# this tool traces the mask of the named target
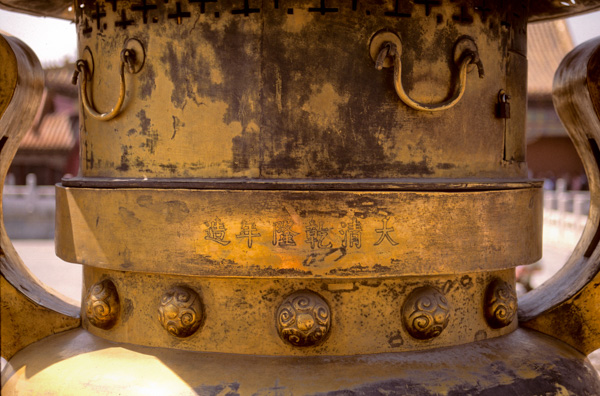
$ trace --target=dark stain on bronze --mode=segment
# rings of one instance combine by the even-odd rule
[[[141,78],[140,93],[140,99],[144,100],[151,97],[152,93],[156,88],[156,74],[153,66],[151,62],[146,62],[144,66],[144,70],[145,76]]]
[[[126,298],[125,297],[122,305],[123,307],[122,319],[123,323],[125,323],[129,320],[133,313],[134,309],[133,301],[130,299]]]
[[[399,330],[397,330],[389,335],[388,342],[390,348],[396,348],[401,346],[405,343]]]
[[[149,207],[153,204],[153,200],[151,195],[142,195],[137,199],[137,203],[140,207],[147,208]]]
[[[196,387],[192,390],[198,395],[219,395],[221,394],[229,396],[239,396],[240,394],[238,392],[240,385],[238,382],[231,382],[233,383],[214,385],[207,385]]]
[[[173,164],[159,164],[159,166],[163,169],[168,170],[170,173],[175,174],[177,171],[177,165]]]
[[[129,170],[129,168],[128,147],[126,146],[122,146],[121,164],[116,169],[120,171],[125,171]]]
[[[593,369],[585,373],[580,368],[580,364],[572,360],[564,358],[558,358],[551,366],[547,366],[543,375],[538,375],[533,378],[522,378],[509,384],[495,385],[487,388],[483,388],[479,386],[468,386],[462,385],[451,388],[448,393],[449,396],[454,396],[474,394],[485,396],[501,396],[509,394],[522,395],[534,394],[553,395],[564,394],[565,391],[571,394],[592,396],[596,392],[588,388],[589,384],[596,383],[597,380],[591,378],[597,376]],[[498,376],[505,375],[512,377],[516,377],[514,370],[502,363],[503,364],[492,364],[491,372]],[[580,373],[578,376],[572,376],[573,371]]]
[[[163,204],[166,210],[165,216],[166,216],[165,220],[167,223],[171,223],[175,222],[178,223],[182,221],[189,215],[190,211],[186,203],[182,201],[168,201]]]
[[[438,163],[436,166],[436,168],[441,169],[452,169],[456,167],[456,165],[451,163]]]
[[[485,330],[480,330],[475,334],[474,341],[479,341],[487,339],[487,334]]]
[[[260,156],[259,133],[252,131],[242,130],[241,135],[235,136],[232,140],[232,167],[234,172],[239,172],[247,170],[251,168],[256,168],[259,164],[257,160]]]
[[[124,222],[124,223],[133,228],[138,226],[141,224],[141,220],[137,217],[135,213],[131,211],[124,207],[119,207],[119,214]]]
[[[460,282],[461,286],[466,289],[470,289],[474,286],[472,277],[468,275],[465,275],[461,277]]]
[[[171,136],[171,140],[173,140],[174,139],[179,128],[184,127],[185,125],[185,123],[181,121],[178,117],[174,116],[172,116],[173,120],[173,135]]]
[[[228,259],[216,260],[207,255],[197,254],[196,259],[189,265],[196,265],[201,264],[203,267],[203,273],[207,276],[219,275],[224,276],[233,276],[237,275],[242,276],[271,277],[290,277],[292,276],[305,277],[314,275],[311,271],[289,268],[260,267],[255,265],[249,265],[241,267],[237,262]]]
[[[150,120],[151,119],[146,116],[146,110],[142,109],[136,114],[138,118],[140,121],[140,134],[145,135],[149,135],[150,133]]]

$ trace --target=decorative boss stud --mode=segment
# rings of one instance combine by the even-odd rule
[[[280,306],[277,312],[277,327],[280,337],[285,341],[295,346],[313,346],[318,344],[324,340],[330,328],[331,320],[331,313],[329,307],[322,297],[315,293],[308,291],[301,291],[288,296]]]
[[[430,339],[439,336],[443,330],[447,327],[449,320],[451,308],[445,296],[438,289],[428,286],[415,289],[407,298],[402,309],[402,317],[404,325],[406,329],[412,337],[423,340]]]
[[[115,285],[111,280],[106,279],[96,283],[89,289],[85,299],[86,317],[93,326],[106,330],[112,328],[115,324],[118,318],[120,309],[119,297]]]
[[[496,277],[488,286],[486,290],[484,304],[485,317],[491,328],[501,328],[509,325],[514,319],[517,309],[517,297],[514,288],[508,283]]]
[[[193,290],[184,286],[176,286],[165,292],[161,298],[158,310],[159,314],[159,320],[163,327],[171,334],[178,337],[188,337],[197,331],[202,322],[203,316],[203,309],[201,300],[198,294]]]

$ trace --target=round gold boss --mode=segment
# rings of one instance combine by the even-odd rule
[[[434,338],[440,335],[447,326],[449,321],[451,308],[448,301],[442,292],[433,287],[425,286],[416,289],[409,295],[404,304],[402,310],[402,315],[403,323],[406,329],[413,338],[424,340]]]
[[[158,311],[159,315],[159,321],[164,328],[172,335],[183,338],[188,337],[195,333],[201,325],[203,318],[203,308],[200,296],[193,290],[185,286],[177,286],[170,289],[164,293],[160,300]]]
[[[292,294],[285,299],[280,306],[277,312],[277,326],[278,332],[281,338],[292,345],[301,347],[318,345],[325,339],[329,331],[331,323],[331,313],[329,307],[322,297],[315,293],[310,291],[300,291]]]
[[[85,298],[86,316],[90,323],[94,326],[106,330],[111,328],[115,325],[119,315],[120,307],[119,297],[114,283],[108,279],[98,282],[91,286]]]

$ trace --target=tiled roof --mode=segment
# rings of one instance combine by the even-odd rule
[[[50,91],[59,93],[68,97],[77,98],[78,94],[77,86],[72,84],[71,81],[75,66],[71,64],[64,65],[66,66],[51,68],[44,69],[45,77],[45,85]]]
[[[72,130],[70,117],[68,113],[52,113],[44,116],[37,128],[30,129],[26,134],[20,144],[19,149],[32,150],[71,150],[74,146],[76,142]]]
[[[554,74],[557,69],[559,64],[568,52],[572,50],[574,46],[565,21],[563,20],[557,20],[550,22],[536,23],[528,25],[528,42],[527,46],[528,54],[528,93],[531,98],[551,95],[552,85]]]

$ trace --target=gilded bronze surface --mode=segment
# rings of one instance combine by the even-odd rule
[[[533,188],[493,191],[427,192],[400,191],[396,192],[276,191],[228,190],[64,188],[59,186],[57,190],[56,235],[57,255],[65,260],[108,269],[208,276],[301,277],[358,278],[368,276],[398,276],[498,270],[532,262],[540,258],[542,215],[541,189]]]
[[[278,333],[281,338],[292,345],[301,347],[312,346],[319,344],[325,339],[329,331],[331,324],[331,312],[327,303],[316,293],[309,291],[301,291],[294,293],[286,298],[279,308],[276,317]]]
[[[88,87],[100,112],[112,109],[121,87],[118,71],[124,41],[136,36],[145,49],[146,60],[139,74],[124,76],[128,91],[119,115],[107,122],[82,113],[82,176],[118,178],[243,178],[286,179],[351,178],[356,179],[414,177],[419,178],[492,178],[525,179],[524,148],[525,92],[520,88],[526,76],[525,26],[528,6],[522,1],[488,2],[483,12],[473,0],[423,5],[406,2],[382,3],[372,0],[318,6],[313,0],[294,0],[276,8],[274,4],[243,4],[235,0],[224,0],[211,4],[182,1],[177,4],[158,2],[151,8],[140,8],[136,1],[120,1],[113,7],[100,1],[85,0],[75,9],[80,53],[89,48],[94,58],[95,71]],[[437,112],[414,110],[399,99],[393,84],[400,82],[391,69],[377,70],[368,48],[374,35],[382,31],[393,32],[402,42],[402,65],[410,77],[405,76],[402,91],[416,103],[440,103],[469,85],[456,106]],[[454,56],[455,45],[464,39],[476,43],[477,63],[485,65],[485,79],[475,73],[461,73]],[[505,89],[514,100],[511,119],[496,118],[495,109],[499,89]]]
[[[120,317],[113,329],[105,330],[93,326],[83,317],[83,327],[93,334],[115,342],[149,346],[160,346],[184,350],[254,355],[293,356],[346,355],[423,350],[469,343],[478,340],[504,336],[517,328],[517,321],[497,330],[490,327],[486,320],[483,304],[475,302],[483,301],[487,285],[494,279],[499,278],[510,284],[514,284],[514,269],[436,276],[338,279],[322,277],[291,278],[253,277],[244,278],[226,277],[204,277],[107,270],[84,265],[84,288],[109,277],[118,289],[122,307]],[[184,285],[189,289],[201,292],[204,318],[201,329],[186,337],[175,337],[165,330],[157,312],[157,303],[173,285]],[[448,326],[436,337],[425,340],[414,338],[405,324],[402,313],[413,291],[434,288],[443,293],[447,302],[434,315],[442,313],[444,317],[432,316],[435,320]],[[299,339],[289,337],[295,334]],[[306,304],[307,310],[300,309]]]
[[[581,355],[598,347],[599,180],[598,117],[600,105],[598,42],[577,49],[557,76],[557,106],[586,163],[592,196],[589,221],[581,243],[560,276],[522,300],[521,319],[525,325],[555,337],[517,328],[514,266],[535,262],[541,255],[542,197],[540,184],[527,180],[525,157],[526,22],[563,13],[561,6],[547,2],[458,0],[382,2],[378,1],[296,0],[257,3],[253,0],[181,1],[79,0],[73,8],[79,42],[76,78],[81,94],[81,173],[57,188],[56,245],[58,256],[84,265],[83,328],[26,346],[45,336],[78,325],[77,319],[39,306],[57,300],[29,278],[20,262],[12,260],[9,239],[2,233],[2,350],[13,356],[2,376],[2,393],[97,394],[338,394],[600,394],[600,379]],[[1,144],[3,177],[19,140],[35,110],[10,79],[0,85],[2,131],[19,126]],[[56,15],[63,4],[0,0],[0,4]],[[13,328],[21,332],[36,311],[42,324],[24,338],[4,338]],[[573,12],[598,7],[598,1],[574,3]],[[0,78],[15,77],[9,66]]]
[[[203,309],[201,300],[197,292],[185,286],[175,286],[164,293],[160,300],[158,311],[158,319],[162,326],[171,334],[177,337],[189,337],[198,330],[203,320]]]
[[[9,368],[2,373],[3,396],[34,393],[43,388],[47,393],[68,396],[111,394],[144,395],[150,394],[208,395],[221,393],[240,396],[263,395],[377,395],[382,394],[414,396],[464,395],[564,395],[593,396],[600,394],[600,383],[598,375],[591,365],[578,351],[552,338],[527,329],[519,329],[505,336],[431,351],[329,357],[273,357],[201,353],[161,348],[152,348],[113,343],[80,329],[48,338],[22,351],[12,359]],[[69,373],[70,378],[85,378],[81,381],[65,381],[65,373]]]
[[[438,337],[448,325],[452,310],[452,306],[444,295],[437,289],[430,286],[426,286],[414,290],[407,298],[402,308],[402,317],[404,326],[410,335],[416,339],[425,340]]]
[[[0,351],[3,358],[9,359],[19,350],[47,336],[80,326],[79,309],[74,302],[60,295],[53,290],[40,283],[24,265],[9,239],[5,229],[3,220],[2,199],[0,199],[0,308],[0,341]],[[0,79],[0,197],[3,191],[5,178],[12,160],[19,146],[20,141],[32,124],[43,94],[43,73],[39,62],[35,55],[24,43],[13,37],[0,35],[0,58],[2,62]]]
[[[120,311],[120,302],[117,290],[113,282],[109,279],[105,279],[92,285],[89,290],[84,300],[85,306],[85,314],[88,321],[93,325],[99,328],[106,329],[112,328],[116,323],[119,317]]]
[[[517,297],[515,289],[508,283],[499,279],[494,279],[488,286],[486,290],[484,304],[485,315],[487,320],[491,327],[495,328],[499,328],[507,326],[514,320],[517,312]]]

